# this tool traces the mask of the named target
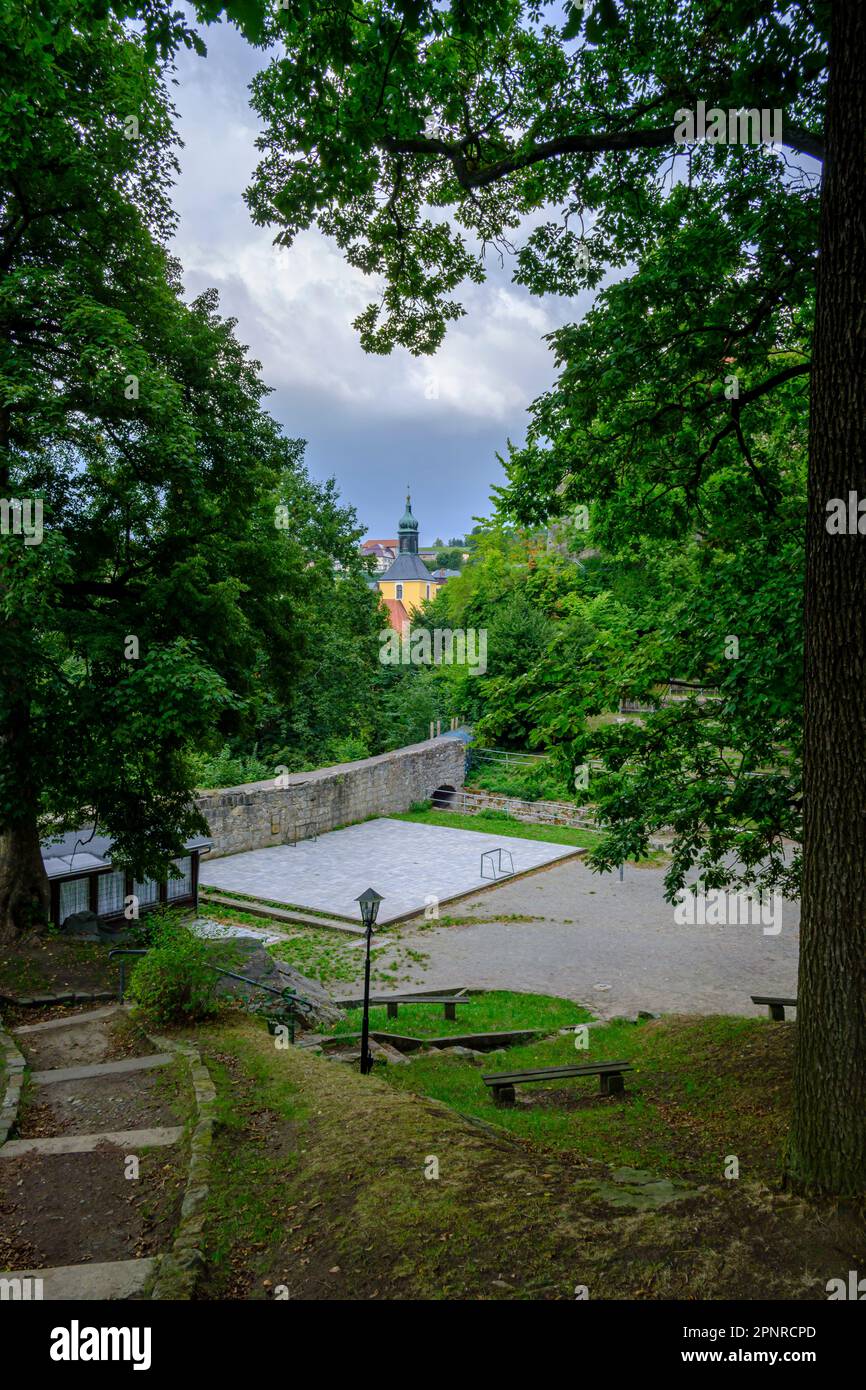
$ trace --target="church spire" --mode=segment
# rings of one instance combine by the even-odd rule
[[[407,486],[406,511],[400,522],[398,532],[400,553],[418,554],[418,521],[414,518],[411,508],[411,498],[408,483]]]

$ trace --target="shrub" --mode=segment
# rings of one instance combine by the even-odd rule
[[[128,994],[143,1016],[153,1025],[165,1025],[199,1021],[215,1014],[219,1007],[216,994],[217,976],[209,967],[208,942],[194,934],[175,915],[165,914],[153,921],[151,950],[135,965]]]
[[[275,775],[274,764],[261,758],[254,752],[246,755],[233,753],[227,743],[214,757],[198,756],[193,758],[194,774],[197,786],[203,788],[215,788],[240,785],[249,782],[265,780]]]
[[[369,748],[365,739],[359,736],[350,735],[343,738],[332,740],[328,750],[328,756],[335,764],[362,760],[370,756]]]

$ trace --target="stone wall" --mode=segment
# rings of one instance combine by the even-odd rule
[[[451,809],[466,815],[476,815],[485,810],[502,812],[525,822],[591,829],[598,829],[591,805],[579,806],[575,803],[546,800],[529,801],[503,794],[474,789],[459,791],[451,801]]]
[[[440,785],[463,786],[465,746],[459,739],[443,736],[371,758],[297,774],[284,775],[278,787],[276,779],[202,793],[195,803],[209,824],[213,846],[203,859],[277,845],[310,836],[313,824],[320,833],[377,815],[387,815],[408,810],[412,803],[428,799]]]

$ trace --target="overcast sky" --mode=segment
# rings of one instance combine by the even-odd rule
[[[190,298],[209,285],[218,288],[222,311],[238,318],[237,334],[263,364],[264,379],[274,389],[268,407],[290,435],[307,439],[307,464],[315,477],[335,476],[343,498],[355,506],[369,536],[394,537],[408,482],[423,541],[465,534],[476,515],[489,515],[491,484],[503,481],[495,452],[505,450],[506,439],[523,440],[529,403],[553,381],[552,358],[542,335],[578,314],[568,301],[535,298],[510,282],[511,270],[492,259],[486,285],[465,287],[462,297],[468,315],[450,328],[436,357],[418,358],[399,348],[386,358],[365,355],[350,322],[375,294],[375,284],[347,265],[335,245],[315,231],[304,233],[289,250],[272,247],[272,231],[254,227],[242,197],[256,164],[257,119],[249,107],[247,84],[267,56],[247,45],[234,30],[222,24],[206,29],[207,59],[184,53],[179,59],[174,99],[180,120],[182,174],[175,195],[180,224],[175,243]],[[429,383],[436,377],[438,398]]]

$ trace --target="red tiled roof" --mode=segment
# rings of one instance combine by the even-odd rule
[[[402,633],[404,623],[408,623],[410,621],[408,613],[403,604],[400,600],[386,598],[383,600],[388,609],[390,626],[397,632]]]

